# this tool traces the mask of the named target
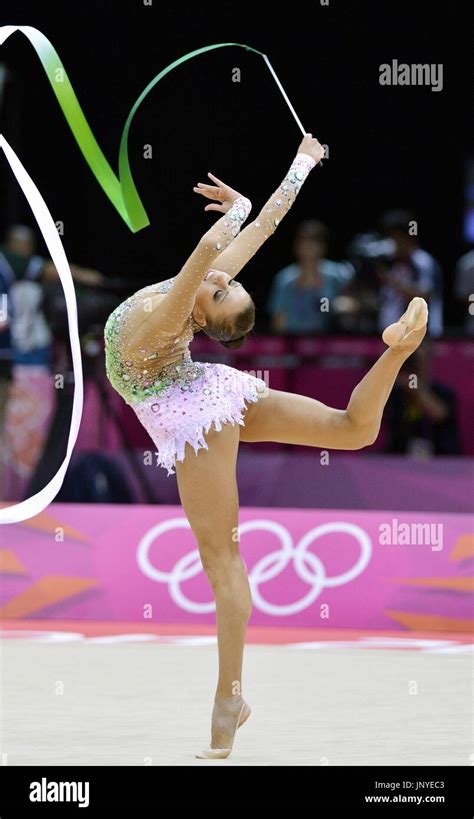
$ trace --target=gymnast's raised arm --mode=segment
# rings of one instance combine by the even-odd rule
[[[256,218],[251,222],[247,226],[233,242],[220,253],[214,262],[214,266],[234,278],[262,245],[275,231],[282,219],[289,210],[303,183],[311,170],[324,156],[324,147],[310,134],[306,134],[298,148],[298,152],[281,184],[268,200]]]
[[[222,216],[204,235],[174,280],[171,288],[164,298],[160,293],[155,297],[148,295],[142,309],[129,319],[133,338],[133,345],[145,345],[158,332],[168,335],[177,335],[193,311],[197,291],[209,269],[214,267],[234,278],[269,236],[273,234],[282,218],[287,213],[309,172],[324,155],[324,148],[308,133],[302,141],[288,172],[281,184],[265,205],[256,219],[240,234],[240,229],[250,213],[251,201],[210,174],[215,185],[200,183],[193,190],[214,202],[204,209],[222,212]]]
[[[194,190],[219,201],[206,206],[205,210],[213,210],[223,213],[222,217],[204,234],[197,246],[175,278],[172,286],[164,299],[158,294],[155,298],[148,296],[146,300],[146,309],[141,310],[133,322],[134,344],[145,342],[148,336],[152,336],[157,330],[166,334],[178,333],[186,320],[191,315],[197,290],[222,249],[230,244],[249,215],[251,208],[250,200],[233,190],[209,173],[210,178],[217,182],[215,186],[198,183]]]

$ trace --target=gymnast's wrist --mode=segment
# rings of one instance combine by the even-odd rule
[[[240,195],[233,201],[231,208],[232,213],[238,213],[241,221],[243,221],[247,218],[250,213],[252,208],[251,200],[244,196]]]
[[[317,164],[312,156],[304,152],[298,152],[295,157],[293,161],[292,165],[298,164],[300,166],[305,167],[309,170],[313,169]]]

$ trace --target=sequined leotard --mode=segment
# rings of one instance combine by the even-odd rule
[[[292,204],[301,186],[315,162],[309,155],[298,153],[283,181],[265,205],[256,219],[240,231],[251,210],[250,200],[239,196],[228,212],[218,220],[202,239],[178,275],[172,278],[141,289],[117,307],[107,320],[104,333],[107,376],[115,389],[133,409],[150,435],[158,450],[158,463],[172,473],[177,460],[183,460],[187,442],[196,450],[207,446],[204,436],[213,425],[218,431],[223,423],[243,424],[243,413],[247,402],[257,401],[266,392],[266,384],[260,379],[222,364],[206,364],[192,361],[189,346],[195,331],[199,329],[192,317],[196,290],[208,271],[213,268],[235,277],[268,237],[274,233],[279,223]]]

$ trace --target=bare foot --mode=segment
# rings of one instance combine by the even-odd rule
[[[230,755],[237,729],[247,720],[251,713],[251,709],[243,699],[241,695],[237,695],[224,699],[216,699],[214,705],[212,716],[212,720],[211,743],[209,748],[198,753],[195,757],[202,758],[226,758]]]
[[[428,308],[426,301],[420,297],[415,297],[410,302],[406,311],[397,322],[388,326],[384,331],[382,335],[383,340],[387,345],[395,350],[415,350],[419,345],[425,336],[427,328]]]

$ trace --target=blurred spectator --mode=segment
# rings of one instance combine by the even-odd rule
[[[372,232],[355,235],[348,244],[346,249],[347,257],[354,271],[352,278],[341,296],[336,298],[337,324],[337,330],[342,333],[361,334],[373,335],[378,333],[379,291],[380,287],[374,263],[379,257],[387,240],[381,240],[377,233]]]
[[[351,279],[354,271],[349,263],[331,261],[326,258],[328,238],[328,228],[322,223],[315,220],[309,220],[301,223],[297,230],[294,243],[294,253],[296,261],[279,271],[273,281],[267,308],[272,318],[272,328],[275,332],[292,334],[326,332],[331,325],[334,308],[334,301]]]
[[[7,306],[8,324],[0,334],[0,346],[5,357],[17,363],[48,364],[50,360],[51,334],[41,310],[42,290],[40,283],[45,263],[44,259],[34,254],[35,244],[33,231],[25,226],[18,225],[8,230],[4,246],[0,246],[0,291],[7,296]]]
[[[7,233],[4,246],[0,246],[0,294],[2,301],[2,314],[0,322],[0,498],[3,499],[6,453],[5,422],[8,404],[13,360],[13,339],[19,340],[23,336],[27,349],[16,348],[20,359],[23,352],[27,355],[27,351],[30,346],[29,330],[31,332],[31,341],[38,346],[38,356],[35,363],[48,362],[51,337],[44,319],[31,323],[32,303],[37,304],[41,299],[38,295],[39,287],[38,283],[45,260],[34,254],[34,234],[27,226],[17,226],[10,229]],[[30,321],[21,321],[18,328],[13,328],[13,302],[17,300],[17,306],[21,316],[23,296],[28,305],[23,311],[23,319],[30,313]],[[20,291],[14,299],[14,287],[20,283]]]
[[[41,451],[54,401],[54,387],[51,377],[53,336],[44,312],[44,283],[60,280],[52,262],[35,254],[35,234],[28,226],[16,225],[8,229],[4,244],[0,246],[0,499],[5,499],[5,484],[8,483],[8,491],[18,497]],[[71,271],[75,280],[83,284],[102,285],[103,277],[96,271],[71,265]],[[9,467],[8,482],[5,466],[7,460]]]
[[[465,331],[469,336],[474,336],[474,249],[461,257],[458,261],[455,270],[454,295],[462,304],[465,320],[464,325]]]
[[[55,266],[52,262],[35,254],[35,237],[33,231],[27,226],[17,225],[8,229],[4,243],[0,248],[0,296],[3,296],[2,304],[8,305],[6,312],[7,321],[2,323],[2,312],[0,312],[0,360],[17,364],[46,365],[51,362],[51,349],[52,337],[42,308],[43,294],[42,283],[59,280]],[[70,265],[71,272],[76,282],[86,285],[97,286],[103,283],[103,277],[97,271],[75,265]],[[4,372],[8,371],[5,364]]]
[[[385,213],[381,220],[381,230],[384,235],[393,241],[393,259],[378,264],[378,274],[382,286],[380,292],[379,331],[397,321],[413,297],[421,296],[428,301],[430,310],[428,330],[431,336],[440,336],[443,330],[442,276],[439,264],[431,255],[421,248],[415,235],[410,235],[410,230],[417,225],[411,212],[400,210],[393,210]]]
[[[456,398],[455,393],[447,386],[432,379],[430,375],[432,352],[430,339],[426,339],[414,354],[403,365],[387,405],[386,418],[389,435],[387,452],[421,456],[436,455],[461,455],[457,421]]]

